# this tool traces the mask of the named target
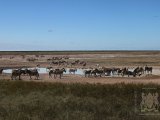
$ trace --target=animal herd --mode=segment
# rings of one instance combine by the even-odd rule
[[[146,66],[144,67],[136,67],[135,69],[131,70],[125,67],[123,68],[106,68],[106,67],[91,69],[85,69],[83,70],[85,78],[86,77],[94,77],[111,76],[115,76],[115,75],[124,77],[125,76],[129,76],[127,77],[134,76],[132,77],[141,76],[143,74],[152,74],[152,72],[153,68],[151,67]],[[35,79],[39,79],[39,74],[38,69],[34,68],[36,69],[31,69],[25,68],[27,69],[18,69],[12,70],[11,77],[12,80],[17,79],[17,76],[20,81],[21,79],[21,75],[24,75],[29,76],[30,80],[31,79],[34,77]],[[58,76],[61,79],[63,77],[63,73],[67,71],[66,70],[65,68],[54,69],[51,67],[49,67],[45,68],[49,70],[48,73],[49,78],[54,78],[55,80]],[[71,68],[68,70],[69,74],[75,74],[77,70],[76,68]],[[1,67],[0,72],[1,75],[3,71],[3,70]]]
[[[62,66],[68,66],[72,67],[78,65],[82,66],[83,67],[84,67],[88,64],[84,61],[77,60],[73,61],[69,62],[70,61],[62,60],[51,60],[53,61],[49,64],[53,65],[51,64],[55,65]]]
[[[27,74],[30,78],[31,80],[33,75],[34,77],[35,75],[35,79],[38,79],[39,78],[39,74],[37,69],[31,70],[27,69],[23,70],[22,69],[18,69],[16,70],[12,70],[11,79],[13,79],[11,80],[16,79],[16,77],[19,77],[19,80],[21,80],[21,75],[24,74],[24,75]]]
[[[100,68],[101,69],[96,68],[92,70],[93,69],[86,70],[84,71],[85,77],[93,77],[91,76],[98,77],[96,76],[102,77],[103,75],[105,76],[109,76],[113,75],[112,76],[116,75],[124,77],[125,76],[129,76],[127,77],[131,76],[135,77],[137,76],[141,76],[143,74],[152,74],[152,72],[153,68],[151,67],[145,66],[144,68],[142,67],[137,67],[133,70],[129,70],[129,69],[125,67],[123,68],[108,68],[104,67]]]

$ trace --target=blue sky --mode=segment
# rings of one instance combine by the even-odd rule
[[[160,0],[0,0],[0,50],[160,50]]]

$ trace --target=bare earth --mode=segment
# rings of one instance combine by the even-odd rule
[[[21,54],[13,55],[8,53],[6,54],[1,53],[0,57],[0,67],[3,68],[17,68],[25,66],[30,67],[35,67],[38,63],[42,67],[46,67],[50,66],[50,64],[51,63],[46,60],[48,59],[57,56],[59,57],[64,56],[69,56],[67,57],[71,58],[66,61],[71,62],[76,60],[85,61],[88,65],[84,67],[87,68],[96,68],[96,64],[99,64],[102,68],[102,66],[109,67],[120,67],[118,68],[125,67],[134,68],[138,66],[143,66],[147,65],[153,67],[153,74],[151,75],[144,75],[140,77],[118,77],[97,77],[85,78],[84,75],[65,75],[61,78],[63,79],[56,78],[58,79],[50,78],[49,79],[48,74],[40,74],[40,79],[38,80],[30,80],[28,76],[22,76],[22,80],[25,81],[47,82],[53,82],[74,83],[96,83],[105,84],[126,83],[133,83],[137,84],[142,83],[146,84],[147,83],[151,83],[160,84],[160,52],[154,52],[150,51],[152,52],[106,52],[98,53],[98,52],[90,54],[91,53],[82,53],[84,54],[77,53],[79,54],[73,53],[75,54],[67,53],[58,55],[56,54],[47,54],[42,56],[42,55],[37,56],[28,54],[22,54],[26,57],[24,57],[23,58]],[[4,74],[0,75],[0,79],[11,80],[10,76],[12,75],[10,74],[2,73]],[[37,61],[33,62],[31,62],[27,61],[27,58],[32,58],[30,57],[38,59]],[[58,66],[52,65],[51,66],[56,68],[59,67],[61,68],[64,67],[70,68],[72,66]],[[77,65],[73,67],[76,68],[82,68],[82,66],[78,65]]]

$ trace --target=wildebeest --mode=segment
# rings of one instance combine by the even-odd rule
[[[82,64],[83,68],[86,66],[86,62]]]
[[[32,62],[34,62],[39,59],[33,58],[27,58],[27,61]]]
[[[48,66],[50,67],[46,67],[46,69],[50,70],[54,67]]]
[[[152,74],[152,69],[154,68],[150,67],[149,68],[146,64],[145,69],[145,74],[147,71],[148,75],[149,73]]]
[[[71,66],[73,66],[77,64],[76,62],[71,62]]]
[[[69,57],[67,56],[63,56],[64,59],[69,59]]]
[[[58,60],[58,65],[65,65],[67,62],[63,60],[59,61]]]
[[[30,77],[31,80],[33,75],[34,77],[35,75],[35,79],[38,79],[39,78],[39,74],[37,69],[33,69],[33,70],[26,69],[25,71],[27,75],[28,74]]]
[[[53,61],[52,64],[57,65],[60,63],[57,61]]]
[[[13,77],[15,80],[18,75],[19,79],[20,80],[21,80],[20,76],[22,75],[20,74],[25,74],[27,73],[23,70],[19,69],[15,70],[12,70],[11,80],[12,79],[13,81]]]
[[[75,62],[77,65],[80,61],[81,60],[76,60]]]
[[[88,64],[84,61],[80,61],[79,64],[82,65],[83,68]]]
[[[74,75],[77,70],[76,68],[70,68],[69,71],[70,75],[72,72]]]
[[[52,57],[53,60],[61,60],[63,58],[61,57]]]
[[[53,77],[50,75],[54,74],[54,78],[58,77],[56,76],[59,75],[60,80],[63,74],[63,72],[67,72],[66,71],[63,67],[62,69],[58,69],[52,70],[49,71],[49,77]]]
[[[83,61],[80,61],[79,64],[82,65],[87,62]]]
[[[49,62],[53,60],[50,58],[47,59],[48,63]]]

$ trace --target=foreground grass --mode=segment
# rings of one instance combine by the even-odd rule
[[[13,81],[6,81],[0,80],[0,120],[155,120],[159,120],[160,118],[159,116],[140,116],[134,111],[135,106],[134,102],[135,98],[134,93],[135,91],[140,92],[143,87],[152,87],[156,88],[160,87],[160,86],[151,84],[147,85],[121,84],[110,85],[92,84],[73,84],[51,83],[39,83],[35,82]]]

